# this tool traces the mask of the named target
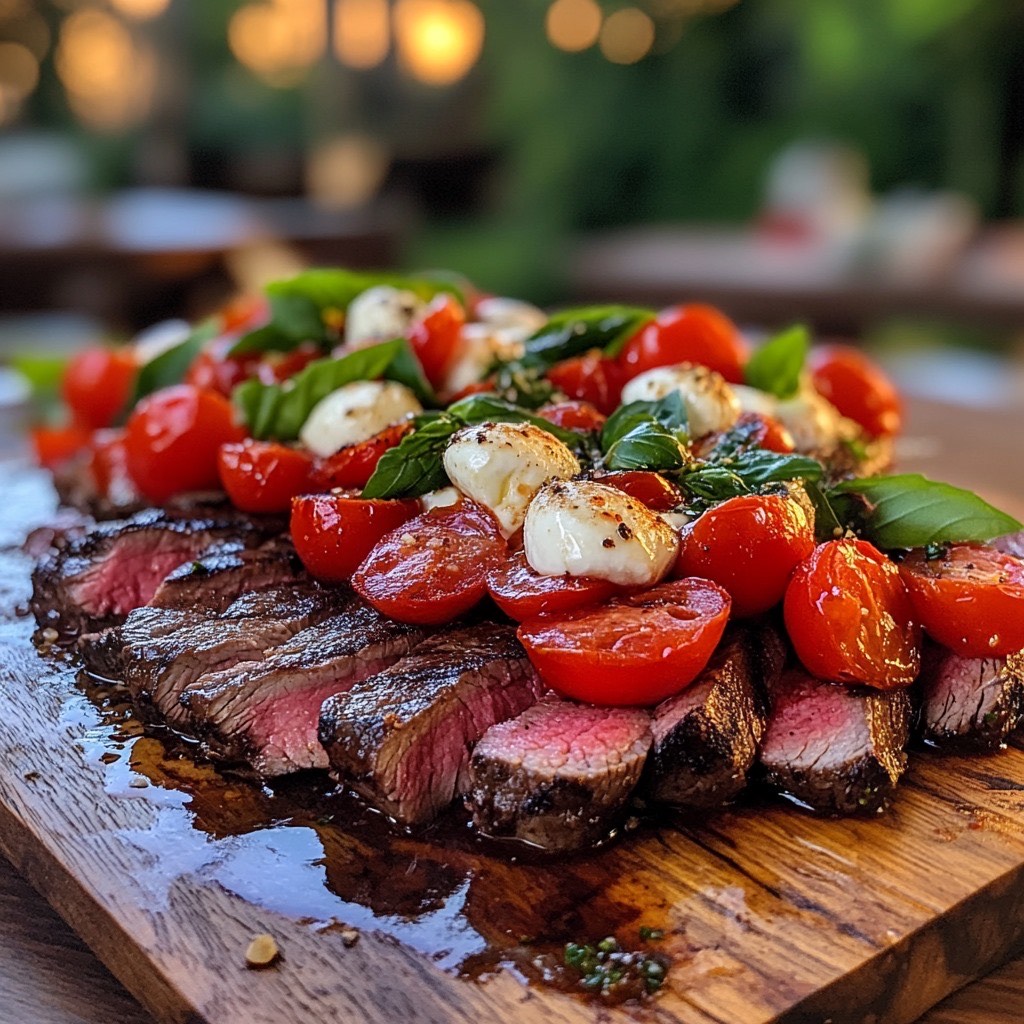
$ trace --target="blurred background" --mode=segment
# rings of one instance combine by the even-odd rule
[[[409,0],[0,0],[0,352],[64,350],[99,336],[128,336],[162,317],[198,318],[232,295],[311,263],[454,268],[486,288],[547,304],[601,298],[664,304],[696,299],[717,303],[742,324],[763,328],[803,319],[820,334],[855,337],[878,353],[908,389],[979,406],[1024,404],[1024,6],[1012,0]]]

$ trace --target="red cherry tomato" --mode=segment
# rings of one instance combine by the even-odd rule
[[[262,296],[241,295],[229,302],[221,311],[221,330],[226,334],[237,334],[254,329],[266,321],[269,317],[270,310],[268,300]]]
[[[293,499],[290,528],[297,554],[308,571],[319,579],[330,582],[347,582],[360,564],[382,537],[416,515],[420,506],[414,500],[371,500],[335,494],[301,495]]]
[[[815,543],[813,529],[802,507],[790,499],[778,495],[764,496],[748,495],[727,500],[706,512],[683,533],[681,550],[675,571],[675,575],[704,577],[721,585],[732,596],[734,616],[743,617],[763,613],[782,600],[794,568],[814,551]]]
[[[729,616],[731,602],[727,593],[710,581],[691,579],[663,583],[639,594],[616,597],[602,605],[557,615],[544,615],[523,622],[517,633],[537,671],[549,685],[571,698],[604,705],[652,705],[688,686],[702,670],[719,642]]]
[[[746,413],[740,416],[737,426],[749,425],[751,429],[751,439],[753,444],[766,450],[778,453],[787,454],[795,451],[795,442],[791,433],[784,425],[773,417],[755,413]]]
[[[360,489],[366,485],[375,470],[380,459],[387,450],[396,446],[412,428],[407,422],[391,426],[363,442],[343,448],[332,456],[316,460],[309,483],[313,489],[330,490],[337,488],[346,489]]]
[[[929,560],[922,551],[915,551],[900,564],[901,575],[910,592],[915,612],[929,635],[961,656],[973,658],[1001,657],[1024,649],[1024,562],[1008,554],[978,545],[955,545],[941,558]]]
[[[430,303],[422,318],[412,325],[409,334],[409,341],[422,367],[425,376],[432,386],[440,388],[459,341],[461,331],[465,323],[465,312],[461,304],[451,295],[439,294]]]
[[[313,343],[306,343],[287,353],[268,353],[259,361],[255,374],[264,384],[274,384],[288,380],[304,369],[312,362],[323,357],[323,350]]]
[[[619,365],[613,360],[604,358],[597,350],[559,363],[547,371],[548,380],[570,398],[588,402],[606,416],[611,414],[620,404],[622,388],[624,381]]]
[[[128,420],[125,439],[128,471],[144,496],[158,504],[181,492],[219,488],[218,455],[221,444],[243,440],[244,431],[234,423],[232,406],[222,395],[183,384],[157,391],[141,400]]]
[[[570,400],[545,405],[539,409],[537,414],[557,426],[567,429],[585,432],[599,431],[608,418],[589,402]]]
[[[381,612],[400,621],[421,624],[441,624],[452,620],[468,611],[485,596],[488,573],[505,557],[506,545],[492,516],[478,506],[465,502],[458,506],[434,509],[418,516],[383,537],[353,574],[352,583],[355,590]]]
[[[827,399],[845,416],[857,423],[872,437],[890,436],[899,433],[902,425],[902,401],[894,385],[877,365],[856,348],[840,345],[826,345],[813,350],[810,357],[813,385],[820,394]]]
[[[624,492],[640,501],[653,511],[664,512],[680,507],[684,501],[682,493],[676,486],[656,472],[644,471],[619,471],[596,475],[595,479]]]
[[[74,357],[66,368],[62,383],[62,394],[77,423],[90,428],[109,427],[129,402],[138,368],[134,356],[129,352],[99,347],[84,350]]]
[[[31,429],[31,441],[36,460],[44,468],[53,469],[87,447],[92,437],[92,431],[85,427],[74,425],[60,427],[39,426]]]
[[[446,397],[446,402],[450,404],[475,394],[490,393],[494,391],[494,383],[487,381],[479,381],[467,385],[458,391]]]
[[[218,468],[221,483],[233,505],[244,511],[254,513],[275,513],[288,511],[291,507],[292,498],[310,489],[310,479],[313,467],[313,458],[308,452],[279,443],[247,439],[243,441],[222,445],[218,457]]]
[[[869,543],[861,540],[834,540],[818,546],[809,558],[796,569],[783,599],[785,623],[797,654],[809,672],[822,679],[887,689],[911,685],[920,670],[921,635],[910,598],[896,565]]]
[[[260,353],[252,353],[236,356],[228,355],[229,351],[238,339],[237,335],[225,335],[215,339],[194,359],[185,376],[185,383],[204,390],[214,391],[229,398],[234,387],[256,374],[260,364]]]
[[[139,495],[127,467],[126,433],[125,429],[109,429],[98,431],[94,434],[90,446],[90,462],[89,467],[97,493],[118,503],[126,504]]]
[[[703,305],[684,305],[663,310],[654,322],[641,329],[624,347],[618,358],[626,381],[650,369],[685,362],[707,366],[721,374],[729,383],[743,383],[743,367],[748,357],[747,345],[733,322],[716,308]]]
[[[487,588],[498,607],[510,617],[520,622],[544,613],[560,613],[606,600],[618,591],[616,585],[604,580],[575,576],[544,576],[535,572],[526,560],[524,551],[519,550],[514,552],[501,564],[492,569],[487,578]]]

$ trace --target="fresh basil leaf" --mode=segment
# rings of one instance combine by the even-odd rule
[[[761,449],[752,449],[730,460],[724,460],[720,463],[738,476],[753,490],[758,490],[772,483],[779,483],[797,480],[815,482],[821,479],[824,473],[823,465],[809,456],[786,454],[780,454]]]
[[[323,359],[311,363],[290,380],[282,384],[266,385],[255,379],[243,382],[233,391],[233,400],[252,436],[257,439],[272,438],[285,441],[297,438],[302,427],[315,405],[332,392],[345,385],[359,380],[376,380],[386,375],[396,360],[409,345],[403,338],[358,350],[338,359]]]
[[[217,320],[210,319],[197,326],[187,338],[143,365],[137,375],[132,393],[126,408],[126,413],[142,398],[151,393],[183,381],[190,366],[208,342],[217,336],[220,328]]]
[[[429,407],[438,404],[437,397],[424,374],[420,363],[407,339],[398,339],[400,344],[394,357],[384,374],[385,378],[402,384],[411,389],[422,405]]]
[[[465,424],[489,422],[525,422],[530,423],[550,433],[569,447],[574,447],[579,443],[580,437],[579,433],[558,426],[543,418],[516,406],[491,393],[484,393],[469,396],[455,403],[448,408],[447,412]]]
[[[680,468],[686,463],[686,457],[679,439],[670,431],[654,420],[647,420],[635,426],[612,443],[605,453],[604,463],[608,470],[651,470],[666,471]]]
[[[894,475],[845,481],[830,490],[829,495],[860,495],[869,505],[862,518],[863,531],[870,540],[882,549],[913,548],[946,542],[983,542],[1023,528],[1015,518],[995,508],[972,492],[944,483],[932,481],[919,474]]]
[[[681,393],[676,390],[656,401],[637,401],[620,406],[607,420],[601,432],[601,446],[606,450],[620,438],[645,421],[657,423],[673,434],[684,441],[688,418],[685,402]]]
[[[814,508],[815,514],[814,522],[816,539],[819,543],[840,538],[846,533],[846,526],[833,506],[832,502],[825,494],[817,481],[804,481],[804,488]]]
[[[800,379],[810,347],[810,334],[804,325],[795,325],[775,335],[753,353],[745,369],[745,383],[782,399],[792,398],[798,392]]]
[[[386,451],[379,460],[373,474],[362,491],[363,498],[412,498],[446,486],[450,483],[444,468],[442,456],[451,436],[464,425],[457,418],[441,413],[418,418],[416,428],[411,434],[407,434],[398,445]]]
[[[494,392],[504,399],[521,408],[535,410],[551,401],[556,388],[546,378],[542,367],[524,365],[516,361],[505,363],[499,362],[490,368],[494,375]]]
[[[547,324],[525,342],[525,363],[549,367],[565,359],[580,355],[595,348],[601,349],[608,358],[616,356],[628,340],[643,326],[656,317],[652,311],[635,307],[618,305],[577,308],[561,311],[551,316]]]
[[[679,481],[689,496],[688,506],[698,511],[734,497],[751,493],[751,490],[739,475],[724,466],[705,464],[681,475]]]
[[[243,336],[230,351],[232,355],[258,351],[288,351],[307,341],[326,345],[333,341],[330,313],[344,313],[354,298],[371,287],[386,285],[410,291],[425,301],[442,292],[451,293],[464,302],[461,291],[452,281],[429,275],[408,276],[396,274],[319,268],[306,271],[290,279],[271,283],[266,289],[271,309],[270,319],[267,324]]]

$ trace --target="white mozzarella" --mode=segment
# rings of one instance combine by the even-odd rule
[[[190,336],[192,329],[188,322],[180,319],[170,319],[153,324],[136,335],[131,344],[138,365],[144,365],[183,342]]]
[[[510,536],[522,525],[529,503],[544,484],[553,480],[567,480],[580,473],[580,465],[568,447],[545,430],[528,423],[486,423],[463,428],[454,435],[443,456],[444,466],[451,481],[461,492],[490,510],[498,521],[504,536]]]
[[[859,431],[856,424],[842,416],[836,408],[808,384],[793,398],[778,402],[775,414],[777,418],[791,433],[797,451],[812,453],[831,451],[844,440],[851,440],[858,436]]]
[[[493,296],[479,301],[475,308],[477,318],[482,322],[496,327],[516,329],[528,336],[536,332],[548,322],[548,316],[543,311],[529,303],[510,298]]]
[[[410,325],[423,311],[424,305],[415,293],[385,285],[370,288],[359,295],[348,305],[345,323],[345,338],[348,348],[358,348],[404,336]]]
[[[414,393],[403,385],[390,381],[359,381],[345,385],[323,398],[312,410],[300,432],[300,441],[318,456],[328,457],[344,447],[365,441],[386,428],[405,419],[409,415],[421,412],[422,408]]]
[[[482,323],[469,323],[463,328],[444,382],[443,391],[448,394],[455,394],[467,387],[484,379],[496,359],[515,359],[523,354],[522,333],[513,329],[502,328]]]
[[[733,390],[721,375],[706,367],[685,363],[656,368],[639,375],[625,385],[622,394],[623,403],[658,400],[673,392],[680,392],[686,405],[689,432],[692,437],[700,437],[713,432],[725,430],[734,425],[740,415],[740,404]]]
[[[419,498],[420,505],[424,512],[437,508],[449,507],[458,503],[461,499],[461,493],[454,487],[448,487],[426,493]]]
[[[778,400],[772,395],[759,389],[745,385],[730,385],[738,401],[742,413],[752,413],[765,416],[775,416]]]
[[[551,484],[541,489],[530,505],[525,521],[524,542],[526,559],[534,570],[544,575],[590,576],[629,586],[651,585],[664,578],[676,561],[680,544],[678,532],[641,502],[619,490],[594,481],[571,481]]]

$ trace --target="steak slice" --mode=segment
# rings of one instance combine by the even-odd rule
[[[337,604],[337,596],[310,583],[301,589],[290,587],[247,594],[235,602],[221,615],[190,622],[160,637],[145,639],[124,649],[124,682],[137,702],[150,704],[170,724],[179,728],[186,719],[179,699],[184,690],[203,675],[243,662],[260,660],[267,651],[291,639],[295,634],[328,616]]]
[[[477,744],[470,759],[468,799],[475,826],[487,835],[516,838],[548,851],[568,851],[591,845],[606,837],[621,815],[641,775],[652,742],[650,713],[637,709],[599,707],[549,699],[534,705],[515,718],[490,727]]]
[[[349,692],[326,700],[321,711],[319,737],[340,777],[401,823],[414,824],[429,820],[465,788],[470,751],[491,725],[516,716],[538,700],[542,687],[511,625],[483,623],[438,633],[390,668],[355,685]]]
[[[206,740],[213,755],[230,761],[247,761],[262,777],[274,777],[305,769],[327,769],[329,760],[318,739],[319,714],[324,701],[400,660],[424,638],[425,630],[387,618],[352,594],[342,610],[298,633],[258,663],[246,662],[200,678],[185,689],[180,700],[190,731]]]
[[[1002,658],[975,659],[962,657],[945,648],[930,644],[925,651],[920,679],[922,698],[919,721],[922,738],[937,745],[993,751],[1003,744],[1008,736],[1024,720],[1024,651]]]
[[[149,509],[126,520],[101,523],[44,558],[34,572],[31,605],[40,627],[55,627],[66,635],[76,635],[118,622],[134,608],[147,603],[167,574],[182,564],[194,560],[216,540],[236,536],[252,547],[264,539],[259,527],[232,514],[215,517],[177,517],[156,509]]]
[[[273,540],[255,549],[246,546],[243,538],[234,538],[213,544],[197,558],[174,569],[158,587],[148,604],[161,608],[190,608],[201,605],[213,613],[221,612],[243,593],[281,586],[307,578],[290,541],[283,538]]]
[[[645,794],[655,801],[697,808],[715,807],[732,799],[746,786],[748,776],[754,764],[767,720],[767,686],[779,676],[785,662],[786,646],[778,631],[769,626],[742,625],[727,634],[704,672],[688,688],[661,703],[655,710],[652,724],[653,744],[644,779]]]
[[[903,751],[909,737],[910,702],[907,690],[881,691],[850,688],[816,679],[797,667],[786,672],[768,688],[773,703],[759,757],[770,785],[816,810],[843,813],[880,810],[886,804],[906,766],[907,758]]]

